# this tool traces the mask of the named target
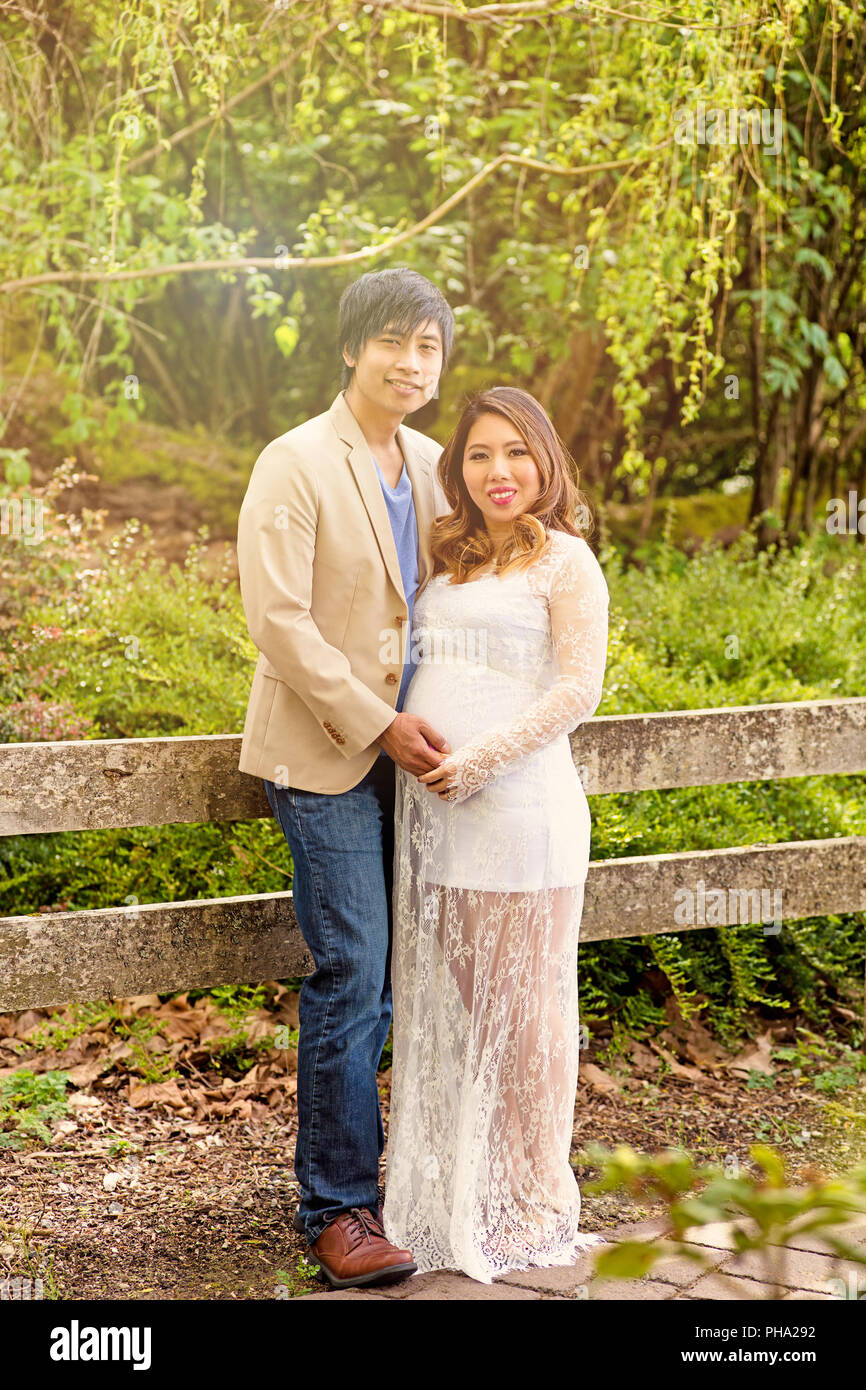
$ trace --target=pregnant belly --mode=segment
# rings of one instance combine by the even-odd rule
[[[419,789],[413,778],[401,771],[405,791],[403,837],[414,845],[416,827],[421,826],[416,852],[424,860],[417,870],[428,883],[501,891],[530,891],[585,882],[590,844],[590,816],[586,797],[572,757],[568,734],[562,734],[507,766],[465,801],[452,806]],[[490,669],[429,664],[417,667],[403,709],[426,719],[447,740],[453,751],[499,724],[519,717],[539,694]]]
[[[540,693],[486,666],[468,663],[464,665],[423,663],[417,667],[409,686],[403,707],[404,711],[427,719],[436,731],[444,736],[453,750],[496,725],[518,718]]]

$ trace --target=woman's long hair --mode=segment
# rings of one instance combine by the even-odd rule
[[[578,485],[578,468],[541,405],[525,390],[505,386],[481,391],[469,399],[438,463],[438,477],[452,511],[434,521],[430,540],[435,573],[450,572],[452,584],[468,582],[476,570],[492,561],[495,549],[487,532],[482,513],[470,497],[462,473],[467,438],[474,423],[482,414],[495,413],[510,421],[522,437],[538,469],[541,482],[540,495],[512,523],[512,533],[502,547],[499,572],[527,567],[547,549],[549,531],[559,530],[588,539],[592,531],[592,518],[587,500]]]

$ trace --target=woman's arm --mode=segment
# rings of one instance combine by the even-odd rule
[[[454,804],[462,801],[523,758],[590,718],[600,702],[607,653],[609,596],[604,575],[589,545],[576,538],[552,562],[548,593],[552,638],[560,670],[556,684],[515,720],[497,726],[458,748],[437,768],[418,779],[438,793],[454,788],[454,794],[443,797]]]

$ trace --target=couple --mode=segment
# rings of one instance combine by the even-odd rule
[[[293,1223],[334,1288],[390,1281],[420,1271],[451,1268],[487,1283],[506,1270],[569,1263],[597,1238],[579,1234],[580,1193],[569,1161],[578,1065],[577,948],[590,841],[590,816],[567,736],[600,702],[607,647],[608,586],[576,519],[588,513],[549,418],[528,392],[503,386],[482,392],[467,404],[446,447],[400,423],[436,395],[453,343],[454,317],[442,294],[418,272],[399,268],[365,274],[341,296],[339,331],[344,387],[328,410],[271,442],[257,459],[238,519],[240,589],[250,634],[259,652],[243,734],[239,770],[260,777],[293,856],[295,913],[316,967],[301,987],[295,1168],[302,1196]],[[394,1034],[386,1188],[376,1187],[384,1141],[376,1074],[393,1011]]]

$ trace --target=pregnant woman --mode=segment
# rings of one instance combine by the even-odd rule
[[[418,662],[403,709],[434,721],[454,751],[434,770],[416,778],[397,767],[393,960],[394,1040],[384,1227],[390,1241],[412,1250],[419,1271],[452,1267],[486,1283],[507,1270],[567,1263],[600,1238],[579,1234],[580,1192],[569,1162],[578,1067],[577,950],[590,843],[590,816],[567,736],[599,706],[606,658],[608,590],[600,567],[575,518],[589,515],[558,436],[541,406],[523,390],[499,386],[470,401],[438,464],[439,477],[452,511],[433,524],[434,574],[416,604],[412,636]]]

